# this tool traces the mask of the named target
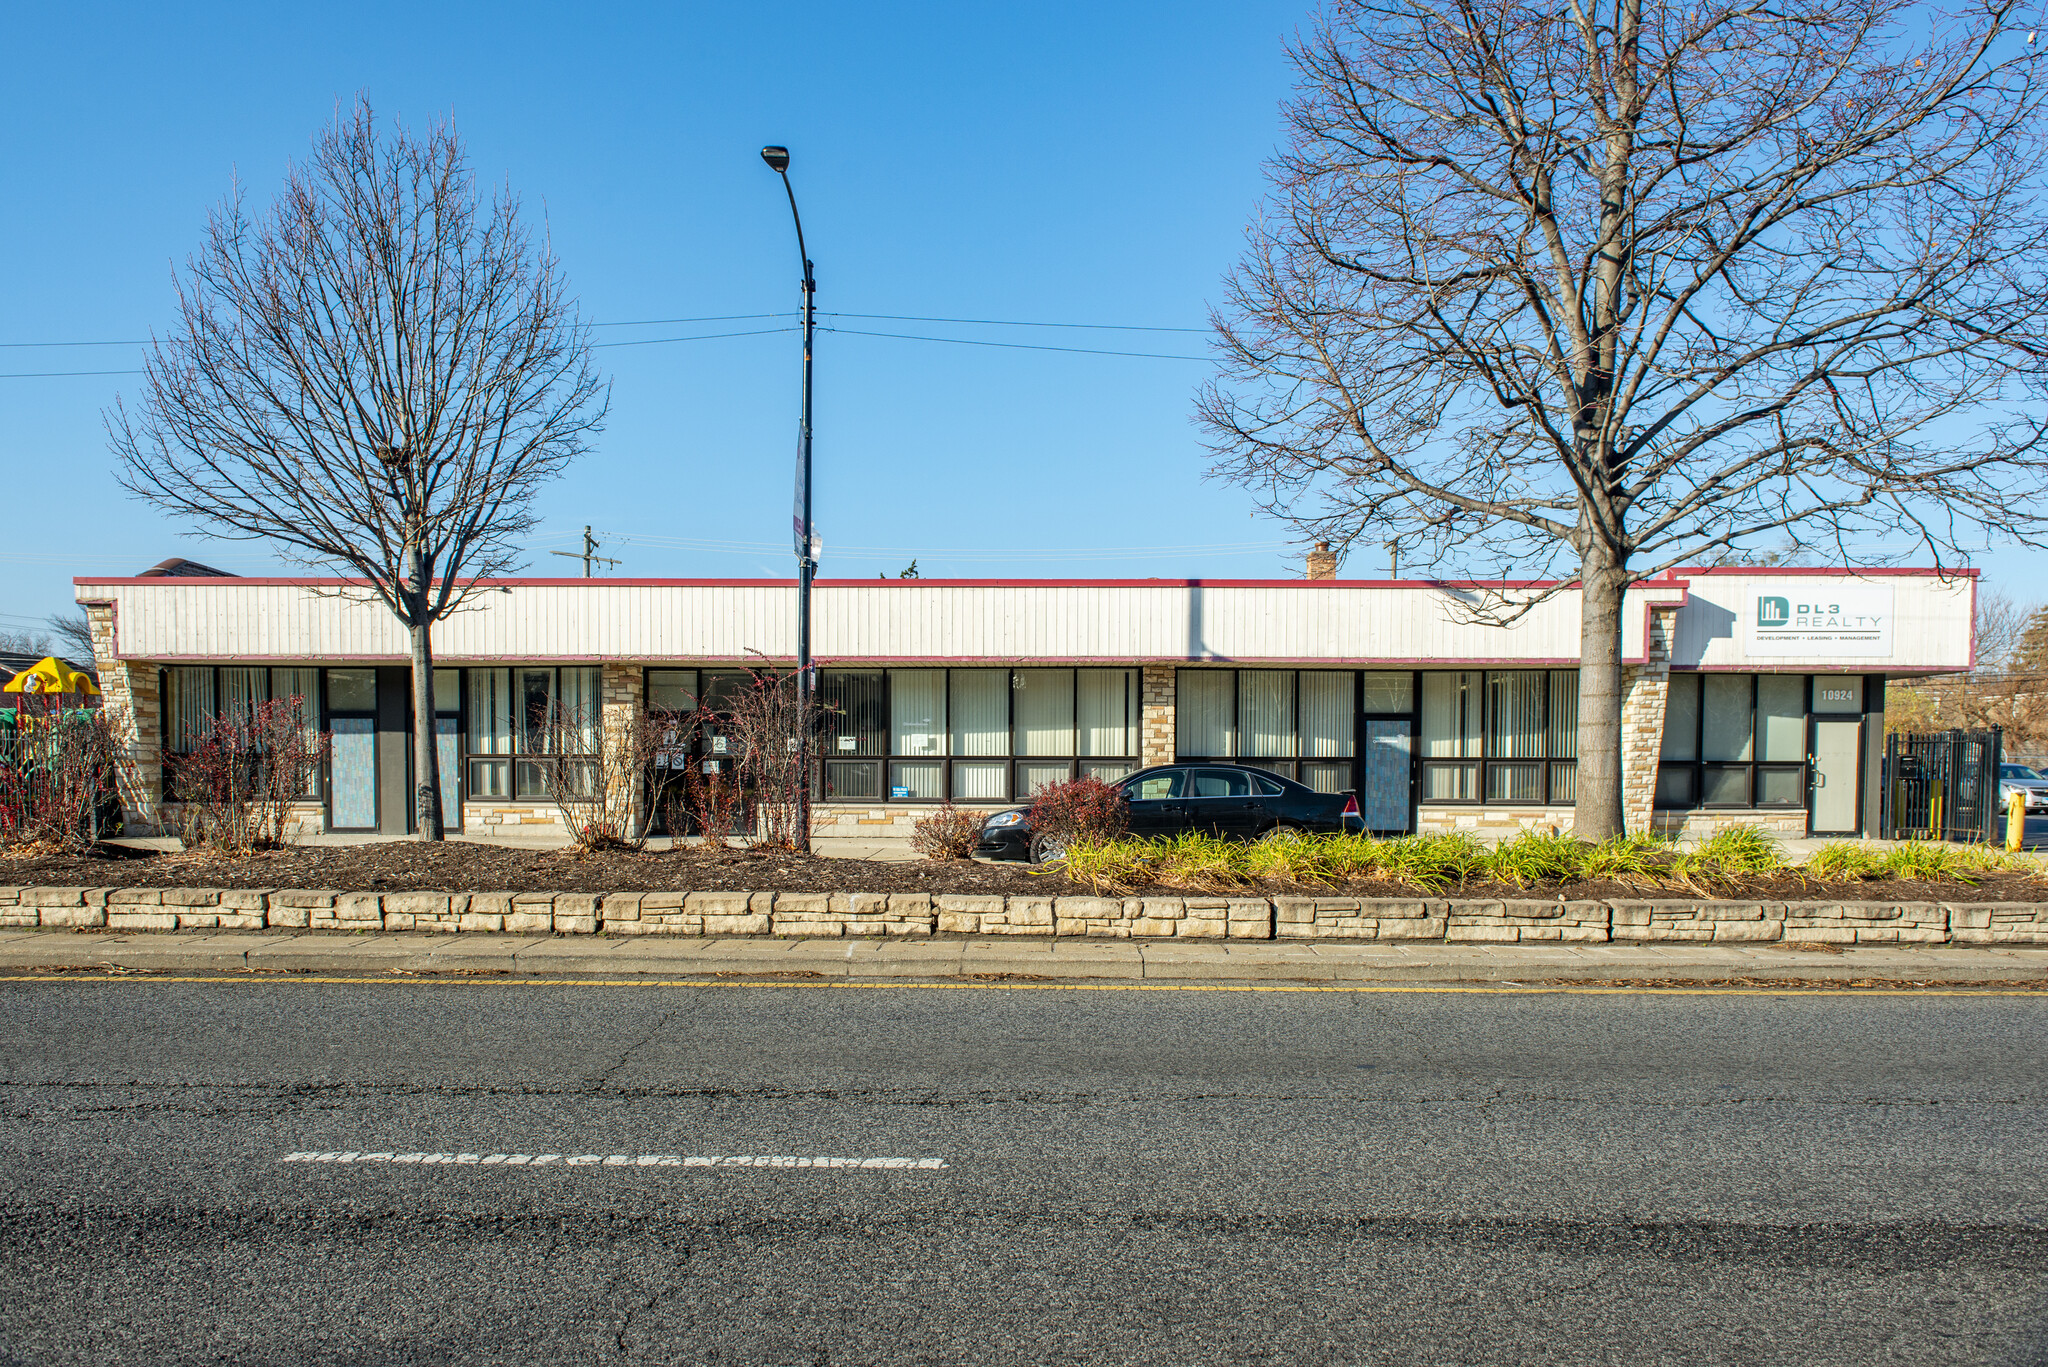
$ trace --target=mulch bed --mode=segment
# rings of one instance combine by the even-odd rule
[[[360,891],[702,891],[915,892],[962,894],[1091,895],[1094,891],[1055,872],[971,860],[895,862],[795,855],[785,852],[699,848],[583,855],[568,849],[539,850],[461,842],[433,845],[408,840],[344,846],[303,845],[231,859],[205,853],[110,847],[88,856],[0,852],[0,885],[252,888],[327,888]],[[1828,885],[1786,873],[1746,879],[1738,885],[1653,889],[1609,881],[1526,888],[1495,884],[1472,884],[1448,894],[1462,898],[1683,899],[1709,896],[1766,901],[2048,901],[2048,879],[1999,872],[1975,884],[1897,880]],[[1431,894],[1376,879],[1328,888],[1269,883],[1231,890],[1234,895],[1418,897]],[[1156,887],[1136,890],[1139,896],[1217,895],[1187,888]]]

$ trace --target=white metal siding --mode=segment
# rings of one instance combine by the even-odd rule
[[[1104,584],[891,583],[822,585],[816,590],[814,646],[819,661],[1174,661],[1445,664],[1575,662],[1579,655],[1579,596],[1561,591],[1507,625],[1491,625],[1475,616],[1489,606],[1471,591],[1431,586]],[[546,659],[745,660],[751,652],[786,660],[794,651],[794,586],[778,583],[673,584],[595,581],[487,586],[433,632],[436,657],[449,662]],[[78,586],[80,600],[113,600],[121,653],[139,659],[403,660],[406,637],[386,608],[356,591],[275,582],[168,580]],[[1883,583],[1895,593],[1894,654],[1882,660],[1748,660],[1738,622],[1759,582],[1779,582],[1764,571],[1756,575],[1694,575],[1687,588],[1656,584],[1632,590],[1624,617],[1624,657],[1641,659],[1647,605],[1682,601],[1674,661],[1679,667],[1950,669],[1968,665],[1973,582],[1924,576],[1811,576],[1804,585]]]
[[[1693,574],[1688,601],[1680,611],[1672,662],[1679,668],[1793,670],[1804,668],[1893,672],[1970,668],[1975,580],[1969,577],[1943,578],[1932,574],[1856,575],[1776,575],[1764,569],[1752,574]],[[1814,595],[1830,587],[1891,589],[1894,615],[1890,655],[1799,659],[1752,657],[1747,650],[1746,620],[1758,591]]]

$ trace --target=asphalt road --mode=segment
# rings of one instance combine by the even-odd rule
[[[658,988],[427,982],[129,982],[0,984],[0,1363],[88,1363],[1839,1363],[2048,1361],[2047,998],[2036,996],[1764,996],[765,986]],[[292,1154],[554,1156],[547,1163],[285,1160]],[[934,1159],[944,1167],[733,1166],[724,1159]]]

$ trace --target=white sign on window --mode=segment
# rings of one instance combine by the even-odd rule
[[[1894,591],[1889,587],[1860,586],[1828,586],[1795,580],[1756,588],[1752,594],[1747,619],[1748,655],[1759,657],[1798,658],[1891,658],[1893,651]]]

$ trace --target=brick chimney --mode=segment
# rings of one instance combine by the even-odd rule
[[[1316,542],[1314,549],[1307,555],[1305,577],[1310,580],[1333,580],[1336,575],[1337,559],[1330,549],[1329,542]]]

